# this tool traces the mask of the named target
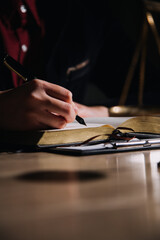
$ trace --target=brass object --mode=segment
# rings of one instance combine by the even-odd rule
[[[143,1],[144,3],[145,12],[144,17],[141,34],[134,53],[131,62],[122,91],[119,102],[119,106],[114,106],[109,109],[110,116],[130,116],[151,115],[156,115],[160,113],[160,106],[143,106],[143,95],[144,87],[146,58],[147,54],[147,44],[148,32],[149,28],[150,28],[155,40],[157,47],[159,55],[160,55],[160,39],[156,25],[153,17],[152,12],[160,12],[160,3],[156,2],[148,1]],[[139,81],[138,98],[138,105],[136,106],[125,106],[131,84],[136,67],[138,63],[139,59],[140,59]]]
[[[109,109],[109,115],[114,117],[119,116],[135,116],[152,115],[152,116],[155,115],[157,116],[160,115],[160,107],[152,106],[154,107],[150,106],[143,107],[135,106],[123,106],[117,105],[119,106],[114,106]]]

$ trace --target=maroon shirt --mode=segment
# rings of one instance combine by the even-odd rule
[[[43,21],[38,15],[36,5],[36,0],[24,0],[26,1],[18,0],[14,0],[9,12],[6,7],[6,11],[0,13],[0,30],[2,37],[4,45],[5,52],[18,61],[29,68],[34,68],[29,70],[35,71],[41,68],[41,61],[43,57],[43,48],[44,30],[44,26]],[[22,84],[22,80],[12,71],[12,77],[14,88]]]

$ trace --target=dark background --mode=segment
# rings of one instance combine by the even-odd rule
[[[86,99],[86,101],[89,105],[96,104],[97,98],[100,104],[107,102],[107,106],[117,105],[131,61],[138,40],[141,32],[143,19],[144,19],[144,5],[142,0],[129,0],[131,1],[124,0],[120,1],[116,0],[115,1],[109,0],[105,2],[106,13],[105,16],[105,39],[95,67],[90,78],[92,82],[88,89],[88,93]],[[143,104],[150,105],[159,105],[160,103],[159,96],[160,60],[154,38],[150,28],[149,31],[147,45],[147,58],[145,75],[144,96]],[[139,63],[138,63],[131,86],[126,104],[137,104],[137,96],[139,80]],[[158,30],[159,28],[160,17],[159,13],[153,13]],[[96,93],[96,101],[94,100]],[[91,90],[89,94],[89,89]]]

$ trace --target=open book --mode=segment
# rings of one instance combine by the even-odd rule
[[[39,147],[48,146],[59,146],[67,144],[76,143],[80,143],[88,140],[93,138],[93,142],[95,140],[94,137],[96,137],[96,141],[99,140],[107,139],[113,132],[117,127],[121,127],[120,131],[125,132],[134,132],[147,133],[160,134],[160,117],[145,116],[143,117],[139,117],[125,118],[121,117],[91,118],[85,119],[87,126],[83,126],[76,122],[69,124],[63,129],[58,129],[35,131],[0,131],[0,144],[13,144],[29,146],[41,146]]]

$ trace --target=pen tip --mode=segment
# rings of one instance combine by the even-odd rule
[[[81,116],[76,115],[76,118],[77,122],[83,125],[87,126],[83,118],[79,117]]]

